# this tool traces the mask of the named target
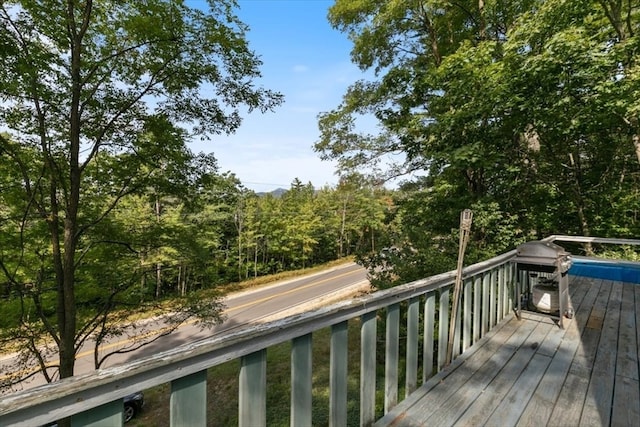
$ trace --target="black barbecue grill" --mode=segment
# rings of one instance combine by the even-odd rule
[[[533,241],[518,245],[514,261],[517,265],[518,277],[516,288],[517,314],[519,318],[524,305],[526,310],[547,314],[557,318],[559,326],[563,329],[563,317],[571,319],[573,315],[573,309],[570,299],[568,285],[568,271],[572,263],[571,254],[565,251],[562,247],[552,243],[539,241]]]

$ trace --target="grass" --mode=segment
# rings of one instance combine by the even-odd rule
[[[231,426],[238,425],[238,404],[240,361],[234,360],[209,369],[207,376],[207,418],[209,426]],[[291,375],[290,364],[291,343],[287,342],[268,348],[267,353],[267,426],[290,426]],[[313,425],[323,426],[329,424],[329,378],[330,342],[331,328],[326,328],[313,333]],[[169,426],[169,412],[170,384],[163,384],[145,391],[145,406],[141,414],[127,425],[133,427],[160,427]],[[359,390],[360,340],[359,323],[356,319],[349,322],[349,370],[347,406],[348,410],[347,425],[359,425]],[[262,277],[224,286],[222,290],[223,294],[257,287],[277,281],[313,273],[352,261],[343,259],[311,268]]]
[[[238,425],[238,380],[240,368],[238,359],[209,369],[207,384],[207,418],[209,426],[231,426]],[[290,426],[290,388],[291,379],[290,360],[291,344],[289,342],[271,347],[267,350],[267,426]],[[313,424],[317,426],[325,426],[329,424],[329,391],[330,327],[314,332],[313,340]],[[347,425],[359,425],[359,381],[360,347],[359,324],[357,319],[349,322],[349,349],[348,410]],[[169,410],[170,384],[164,384],[145,391],[145,406],[141,414],[128,425],[132,426],[169,426]]]

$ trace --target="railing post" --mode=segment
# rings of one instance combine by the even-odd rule
[[[473,338],[472,343],[476,343],[480,339],[481,335],[482,307],[481,308],[482,294],[481,289],[482,279],[481,275],[476,275],[473,280]]]
[[[423,370],[422,383],[426,382],[433,374],[434,350],[434,334],[435,312],[435,292],[430,292],[426,294],[424,310],[423,353]]]
[[[492,329],[496,325],[497,321],[496,319],[497,315],[496,307],[497,303],[496,292],[496,281],[497,283],[496,272],[493,268],[489,273],[490,279],[489,283],[490,287],[490,305],[489,309],[490,317],[489,328]]]
[[[346,426],[347,414],[347,406],[348,346],[348,322],[344,321],[332,326],[331,331],[330,364],[330,408],[329,427],[342,427]]]
[[[307,334],[292,340],[291,363],[291,418],[290,423],[291,427],[312,426],[312,334]]]
[[[496,321],[496,325],[500,321],[501,321],[504,315],[503,305],[504,301],[505,292],[504,287],[504,280],[503,269],[500,267],[495,270],[497,289]]]
[[[171,381],[170,410],[170,426],[177,427],[206,426],[206,395],[207,371],[205,370]]]
[[[471,279],[467,279],[464,283],[463,304],[463,331],[462,350],[463,352],[467,350],[471,344],[472,322],[472,284]]]
[[[503,264],[501,267],[503,282],[503,289],[504,287],[503,296],[503,312],[502,316],[503,318],[507,316],[510,310],[510,302],[509,304],[511,294],[509,285],[510,281],[509,279],[510,275],[510,264]]]
[[[391,410],[397,403],[398,397],[398,376],[399,342],[400,304],[393,304],[387,307],[386,314],[386,329],[385,374],[385,387],[384,410],[385,414]]]
[[[419,297],[414,297],[409,300],[407,312],[407,333],[406,366],[405,393],[405,397],[406,397],[417,388],[418,356],[418,337],[419,315]]]
[[[509,286],[510,288],[508,300],[509,307],[508,310],[510,311],[514,309],[516,302],[514,299],[516,294],[516,290],[517,274],[515,266],[513,263],[508,263],[509,279]]]
[[[446,355],[448,343],[449,327],[449,288],[442,288],[440,291],[439,316],[438,358],[438,371],[440,371],[444,366],[446,362]]]
[[[361,362],[360,385],[360,426],[370,426],[375,420],[375,400],[376,378],[376,336],[377,332],[376,315],[376,310],[362,315],[361,334]]]
[[[241,357],[241,364],[239,382],[239,427],[257,427],[266,426],[266,348]]]
[[[452,355],[451,360],[449,363],[459,356],[460,352],[461,335],[462,333],[461,329],[462,321],[462,310],[461,303],[456,313],[456,318],[454,323],[453,321],[454,327],[454,331],[453,336],[454,338],[452,346]],[[454,315],[451,311],[450,316]],[[449,345],[448,341],[446,345]]]
[[[484,337],[488,331],[489,326],[490,322],[490,286],[491,276],[490,272],[484,272],[482,280],[482,319],[481,336]]]
[[[123,402],[121,398],[117,400],[75,415],[71,419],[71,427],[96,427],[108,425],[109,426],[119,427],[123,425]]]

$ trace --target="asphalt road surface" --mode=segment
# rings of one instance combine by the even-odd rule
[[[149,355],[215,335],[219,335],[260,322],[264,322],[298,313],[347,298],[368,289],[369,283],[364,269],[353,262],[320,272],[228,295],[224,300],[226,320],[221,324],[205,330],[192,323],[187,323],[169,335],[160,337],[155,341],[132,352],[114,355],[108,358],[104,367]],[[89,345],[79,352],[76,361],[76,375],[93,370],[93,348]],[[132,346],[134,339],[130,337],[123,338],[119,340],[107,343],[101,347],[101,353],[107,353]],[[11,369],[11,355],[0,355],[0,379]],[[163,327],[160,321],[152,321],[140,330],[151,336]],[[18,389],[31,387],[42,384],[44,380],[41,375],[37,375],[27,383],[17,387]]]

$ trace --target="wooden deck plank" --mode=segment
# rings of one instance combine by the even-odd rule
[[[579,424],[588,389],[596,353],[598,347],[607,304],[611,291],[611,286],[603,284],[603,280],[595,280],[591,281],[592,290],[598,288],[597,296],[591,310],[587,306],[576,314],[579,319],[587,317],[581,338],[567,377],[559,395],[553,412],[550,418],[549,425],[556,426],[574,426]]]
[[[449,377],[457,371],[462,365],[466,364],[465,369],[472,368],[472,364],[479,364],[488,357],[498,351],[501,343],[507,342],[509,338],[516,333],[519,323],[512,314],[511,317],[491,330],[472,347],[466,352],[453,361],[452,364],[447,367],[428,380],[395,408],[375,423],[376,426],[397,425],[408,425],[406,420],[400,424],[395,424],[403,419],[405,414],[410,411],[415,412],[413,407],[424,399],[430,392],[434,388],[445,383],[449,385],[455,384]],[[471,363],[466,362],[471,359],[475,360]],[[492,341],[495,336],[496,342]]]
[[[547,368],[551,362],[552,358],[546,355],[537,352],[527,364],[524,370],[511,388],[506,397],[498,406],[486,423],[486,425],[507,426],[515,425],[517,423]]]
[[[640,425],[640,406],[639,408],[640,396],[639,381],[622,376],[616,375],[614,397],[614,403],[611,420],[611,426],[618,426],[622,427],[629,426],[636,426]]]
[[[634,291],[637,286],[626,282],[623,286],[620,316],[615,383],[611,424],[613,426],[640,425],[640,391],[638,381],[638,366],[637,335]]]
[[[540,426],[548,423],[563,385],[569,373],[569,369],[580,342],[580,332],[584,329],[590,310],[598,295],[600,281],[593,285],[580,282],[572,298],[576,316],[566,327],[566,332],[551,362],[518,422],[518,426]]]
[[[604,315],[606,311],[606,307],[611,291],[611,286],[603,284],[603,280],[598,280],[599,290],[598,295],[594,304],[590,311],[588,311],[588,318],[582,334],[581,344],[578,348],[573,361],[591,369],[593,365],[604,320]]]
[[[536,352],[540,342],[544,339],[554,325],[544,322],[540,322],[533,331],[522,344],[516,353],[500,371],[494,380],[482,392],[469,408],[462,415],[454,425],[465,426],[475,426],[485,424],[487,420],[506,395],[509,390],[530,361]]]
[[[634,308],[636,319],[636,336],[637,354],[640,361],[640,285],[634,286],[635,303]]]
[[[634,380],[638,380],[638,357],[636,337],[637,330],[636,328],[634,292],[635,285],[627,283],[622,285],[623,289],[620,312],[619,333],[616,366],[616,375],[620,375]]]
[[[502,345],[487,358],[485,363],[471,375],[467,375],[468,381],[462,382],[459,388],[450,390],[438,405],[433,407],[434,410],[420,418],[422,425],[429,425],[440,426],[453,424],[462,413],[475,401],[479,392],[486,388],[499,372],[500,368],[506,365],[526,338],[535,330],[535,322],[523,322],[514,318],[510,323],[517,326],[517,330],[509,340],[509,344]]]
[[[571,367],[569,373],[566,378],[561,392],[556,401],[554,409],[550,418],[546,425],[549,427],[560,427],[575,426],[579,425],[580,420],[590,378],[591,369],[583,365],[574,363]]]
[[[586,328],[601,330],[603,324],[607,306],[608,300],[611,290],[611,286],[601,286],[600,290],[601,296],[600,294],[591,310],[591,312],[587,324]]]
[[[405,416],[395,421],[390,425],[407,426],[409,422],[424,423],[429,416],[437,412],[446,412],[441,410],[442,405],[463,388],[470,377],[479,370],[494,356],[506,362],[517,349],[526,335],[521,329],[523,327],[531,333],[535,326],[529,323],[524,325],[513,316],[496,334],[492,335],[482,347],[477,350],[473,356],[463,363],[457,366],[445,376],[438,375],[424,385],[424,389],[429,391],[414,405],[402,411],[406,414],[410,413],[411,417]]]
[[[597,352],[580,422],[581,425],[609,425],[611,418],[611,412],[614,388],[617,343],[618,339],[618,330],[622,292],[622,284],[618,282],[612,282],[607,280],[602,283],[604,287],[611,286],[611,293],[607,307]]]
[[[400,404],[403,408],[376,426],[400,426],[404,427],[464,425],[511,426],[621,426],[640,425],[640,286],[593,278],[573,277],[570,289],[576,314],[573,320],[565,324],[565,330],[559,329],[552,317],[524,311],[521,321],[512,316],[472,347],[450,366],[423,385],[421,395],[414,394]]]

